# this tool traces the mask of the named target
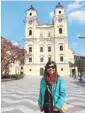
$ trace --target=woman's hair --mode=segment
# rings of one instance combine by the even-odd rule
[[[52,77],[53,82],[57,82],[56,81],[59,76],[57,72],[57,67],[55,62],[53,61],[48,61],[45,66],[44,77],[45,77],[50,74],[47,72],[48,67],[50,64],[54,64],[55,70],[55,71]]]

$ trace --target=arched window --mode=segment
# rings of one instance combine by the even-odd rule
[[[48,52],[51,52],[51,46],[48,46]]]
[[[29,52],[32,52],[32,47],[29,47]]]
[[[44,50],[44,45],[42,44],[40,44],[40,52],[43,52]]]
[[[40,47],[40,52],[43,52],[43,47]]]
[[[62,28],[59,28],[59,34],[63,33],[62,32]]]
[[[32,35],[32,30],[29,30],[29,35]]]
[[[60,51],[63,51],[63,46],[61,45],[60,47]]]

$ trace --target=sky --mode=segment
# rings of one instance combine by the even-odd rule
[[[2,1],[1,4],[1,36],[12,42],[15,45],[21,45],[19,46],[24,47],[25,31],[24,32],[25,25],[24,21],[26,16],[26,10],[30,8],[31,4],[35,8],[38,13],[38,19],[40,24],[52,24],[52,22],[53,12],[59,1]],[[61,5],[65,8],[67,18],[68,18],[67,24],[68,32],[68,42],[69,46],[77,55],[81,55],[85,56],[85,38],[80,39],[79,36],[85,36],[85,1],[73,0],[75,1],[60,1]]]

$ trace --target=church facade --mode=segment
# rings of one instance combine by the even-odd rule
[[[71,50],[68,46],[68,40],[67,23],[67,19],[64,7],[59,3],[58,4],[54,10],[54,14],[52,20],[52,24],[46,24],[40,25],[39,20],[38,22],[38,17],[37,12],[33,6],[32,6],[26,11],[25,26],[25,47],[24,47],[28,54],[29,55],[25,55],[25,59],[24,72],[26,75],[43,75],[44,73],[44,68],[46,63],[50,60],[55,61],[57,65],[57,68],[59,75],[64,75],[62,76],[69,75],[70,75],[71,71],[71,69],[69,63],[69,58],[71,62],[74,62],[74,56]]]

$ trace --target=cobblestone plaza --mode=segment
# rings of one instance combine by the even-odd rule
[[[2,82],[1,85],[1,112],[4,113],[40,113],[38,106],[37,100],[38,100],[39,89],[39,85],[41,77],[39,76],[25,76],[24,79],[10,81]],[[69,113],[85,113],[85,82],[81,83],[77,80],[79,79],[74,79],[70,77],[63,77],[66,85],[67,91],[67,100],[69,109]]]

